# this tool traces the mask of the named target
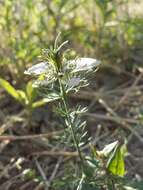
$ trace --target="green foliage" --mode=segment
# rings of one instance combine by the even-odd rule
[[[10,83],[5,80],[1,78],[0,79],[0,86],[1,86],[15,99],[22,104],[25,108],[31,110],[32,112],[32,109],[42,106],[51,101],[51,99],[45,98],[44,98],[40,100],[36,100],[38,93],[36,88],[33,88],[32,83],[31,81],[27,83],[26,88],[26,90],[16,90]]]
[[[112,152],[109,159],[107,163],[107,170],[113,174],[116,175],[123,177],[125,173],[124,162],[124,155],[119,144],[117,145],[116,146]]]
[[[21,101],[21,97],[20,92],[14,89],[13,86],[9,85],[11,84],[9,83],[5,80],[0,78],[0,85],[12,96],[16,99],[16,100]]]
[[[30,63],[36,61],[36,58],[40,53],[41,48],[45,47],[52,44],[58,32],[61,31],[63,40],[68,38],[72,43],[71,45],[76,48],[79,54],[85,54],[93,55],[95,54],[113,64],[117,64],[117,58],[124,59],[124,58],[133,60],[132,54],[140,53],[142,49],[142,18],[138,17],[129,16],[129,14],[125,12],[121,12],[121,19],[119,16],[120,6],[128,6],[128,3],[123,0],[119,1],[107,0],[88,0],[90,1],[83,0],[73,1],[53,0],[49,2],[40,0],[16,1],[6,0],[1,2],[0,11],[0,32],[1,36],[0,43],[0,67],[7,64],[13,78],[18,81],[23,78],[23,72]],[[88,23],[84,21],[88,19]]]
[[[25,169],[22,173],[24,178],[27,179],[34,179],[36,175],[36,174],[35,170],[33,170],[29,168],[27,169]]]
[[[143,181],[132,181],[134,182],[128,181],[124,187],[124,190],[142,190],[143,186]]]

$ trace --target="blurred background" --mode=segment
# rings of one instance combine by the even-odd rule
[[[24,74],[24,70],[30,66],[38,63],[42,48],[49,48],[53,43],[58,33],[61,32],[61,41],[69,40],[68,48],[73,49],[73,54],[76,52],[79,56],[96,58],[102,61],[101,67],[92,79],[90,86],[82,90],[78,93],[70,96],[72,105],[79,103],[88,107],[88,111],[85,115],[89,132],[95,140],[95,144],[99,149],[106,144],[121,137],[127,139],[129,154],[126,161],[127,176],[139,183],[138,188],[143,189],[142,181],[143,175],[143,153],[142,149],[143,143],[143,94],[143,13],[143,0],[43,0],[0,0],[0,77],[6,80],[16,89],[25,89],[28,79]],[[26,122],[21,117],[25,108],[11,96],[0,86],[0,134],[22,135],[29,134],[37,134],[57,130],[57,126],[54,121],[55,117],[52,111],[53,106],[52,103],[34,109],[30,116],[35,130],[30,132],[25,128]],[[7,184],[22,171],[34,165],[34,161],[28,160],[22,162],[22,167],[21,171],[11,166],[10,162],[17,162],[17,159],[25,157],[32,151],[45,149],[46,145],[41,142],[41,144],[28,145],[28,150],[26,142],[14,142],[6,139],[0,143],[0,183],[5,190]],[[16,185],[11,184],[7,189],[19,189],[24,190],[25,182],[16,178]],[[46,166],[56,163],[56,158],[52,159],[41,158]],[[32,183],[29,179],[26,187],[34,186],[36,182]],[[54,142],[50,142],[52,147]],[[4,173],[3,168],[7,168]],[[10,160],[14,157],[14,161]]]

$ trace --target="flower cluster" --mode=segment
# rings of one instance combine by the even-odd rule
[[[63,63],[62,73],[61,73],[63,77],[63,82],[71,88],[72,87],[78,86],[82,80],[80,77],[80,74],[83,73],[92,71],[96,70],[99,65],[100,65],[100,61],[92,58],[76,58],[78,59],[70,60],[65,60]],[[45,86],[57,79],[57,73],[53,72],[55,71],[52,67],[50,63],[51,62],[44,61],[46,62],[41,62],[33,66],[24,72],[25,74],[34,76],[38,77],[38,81],[37,79],[34,84],[37,86],[38,85]]]

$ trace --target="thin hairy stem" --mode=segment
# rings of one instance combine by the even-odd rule
[[[69,125],[68,126],[71,132],[73,140],[75,144],[77,151],[79,155],[79,157],[83,165],[84,160],[80,149],[78,141],[76,135],[74,131],[74,127],[70,117],[69,114],[68,108],[68,104],[67,95],[63,85],[60,78],[58,80],[60,88],[60,90],[62,98],[63,106],[65,107],[63,107],[66,114],[66,118],[68,122]]]

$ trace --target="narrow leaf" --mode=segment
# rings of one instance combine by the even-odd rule
[[[27,97],[31,103],[34,99],[35,99],[37,95],[37,91],[36,88],[33,87],[33,83],[31,81],[29,82],[28,83],[26,87],[26,91]]]
[[[1,78],[0,79],[0,84],[12,97],[18,100],[19,96],[19,95],[16,89],[14,88],[12,87],[14,86],[10,85],[10,83],[5,80]]]
[[[45,105],[45,104],[53,101],[59,99],[57,98],[44,98],[44,99],[37,101],[32,104],[32,108],[40,107],[41,106]]]
[[[121,150],[121,146],[117,146],[109,158],[109,159],[107,163],[107,170],[113,174],[116,175],[123,177],[125,172],[124,165],[124,156]]]
[[[18,96],[18,101],[25,105],[27,105],[29,101],[28,100],[28,99],[24,91],[20,90],[17,90]]]

